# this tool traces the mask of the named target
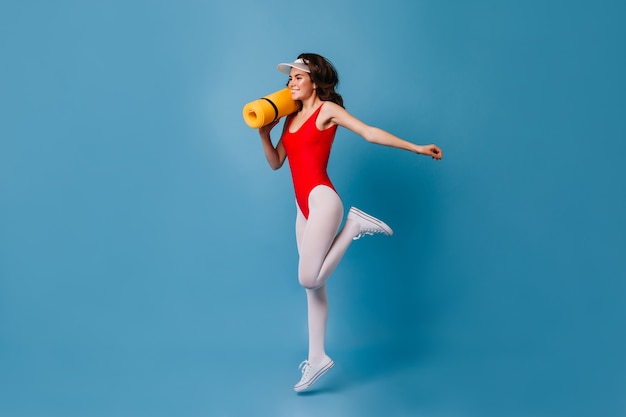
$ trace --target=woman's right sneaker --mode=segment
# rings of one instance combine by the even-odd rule
[[[383,234],[390,237],[393,233],[393,230],[386,224],[382,221],[352,206],[347,217],[348,220],[354,220],[359,223],[361,228],[360,231],[352,240],[356,240],[365,235]]]
[[[323,375],[335,365],[333,361],[329,356],[325,356],[323,360],[320,364],[316,365],[311,365],[308,360],[302,362],[299,367],[302,373],[301,379],[294,387],[294,391],[299,392],[305,391],[309,388]]]

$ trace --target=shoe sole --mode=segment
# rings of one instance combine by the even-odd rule
[[[373,222],[386,232],[388,236],[392,236],[393,235],[393,231],[387,224],[380,220],[362,211],[355,207],[352,207],[350,211],[356,215],[357,215],[365,220]]]
[[[327,365],[322,368],[310,379],[308,383],[300,385],[296,385],[294,388],[294,391],[299,392],[305,391],[306,390],[312,386],[319,378],[331,369],[334,365],[334,361],[331,360]]]

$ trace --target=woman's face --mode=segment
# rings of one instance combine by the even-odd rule
[[[309,73],[303,71],[296,68],[292,68],[290,72],[289,81],[287,85],[291,91],[292,99],[295,100],[304,100],[308,98],[315,93],[315,84],[313,83]]]

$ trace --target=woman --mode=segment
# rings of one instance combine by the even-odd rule
[[[302,377],[293,390],[300,392],[310,388],[318,378],[328,371],[335,363],[326,355],[324,345],[328,305],[325,283],[352,242],[362,236],[378,233],[389,236],[393,233],[391,228],[381,221],[353,207],[349,211],[343,229],[338,233],[344,214],[343,205],[327,174],[327,165],[337,126],[347,128],[372,143],[406,150],[431,157],[438,160],[442,158],[442,150],[434,144],[422,146],[405,141],[385,131],[365,124],[344,110],[342,97],[335,91],[338,81],[337,71],[328,60],[317,54],[303,53],[293,62],[278,65],[279,71],[289,75],[288,87],[291,91],[292,99],[302,102],[300,111],[287,116],[280,139],[274,147],[269,133],[279,120],[259,129],[262,145],[270,167],[275,170],[281,167],[288,157],[295,190],[297,206],[296,237],[299,256],[298,277],[300,284],[306,289],[308,308],[309,351],[307,360],[301,362]]]

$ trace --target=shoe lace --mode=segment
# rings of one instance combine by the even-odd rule
[[[301,370],[303,376],[308,372],[311,366],[308,360],[305,360],[301,362],[298,368],[300,370]]]
[[[383,234],[384,233],[382,230],[378,229],[361,229],[361,230],[353,239],[353,240],[357,240],[366,235],[371,236],[377,233]]]

